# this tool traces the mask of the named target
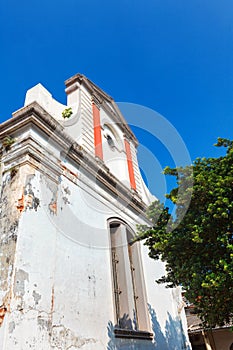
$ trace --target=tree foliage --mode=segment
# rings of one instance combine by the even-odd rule
[[[181,284],[186,292],[187,299],[196,306],[197,311],[206,326],[212,326],[221,325],[232,322],[233,310],[233,141],[219,138],[216,146],[226,147],[226,154],[218,158],[197,158],[191,166],[173,169],[167,167],[164,172],[168,175],[176,176],[178,186],[171,191],[167,196],[176,206],[176,215],[174,219],[161,202],[155,202],[148,208],[148,216],[151,222],[151,227],[143,226],[139,227],[139,239],[145,239],[145,243],[149,248],[149,256],[155,259],[161,259],[166,262],[166,275],[156,282],[166,283],[169,288]],[[191,193],[191,200],[187,209],[185,206]],[[186,210],[183,219],[179,219]]]

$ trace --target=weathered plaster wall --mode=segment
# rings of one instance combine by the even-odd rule
[[[31,186],[31,179],[34,175],[34,170],[27,166],[17,168],[13,168],[6,172],[2,177],[1,199],[0,204],[0,225],[1,229],[0,234],[0,245],[1,249],[0,254],[0,270],[1,274],[0,287],[1,307],[9,310],[9,304],[11,296],[11,280],[13,272],[14,262],[17,242],[19,221],[22,211],[29,208],[36,211],[39,204],[38,198],[35,195]]]
[[[138,218],[127,206],[122,210],[122,206],[105,193],[106,198],[100,194],[104,191],[81,170],[76,168],[76,178],[74,167],[71,175],[68,170],[71,166],[67,161],[66,168],[58,184],[38,171],[30,172],[30,168],[23,178],[26,183],[17,194],[14,201],[11,205],[18,219],[17,246],[10,249],[15,255],[10,308],[4,326],[5,335],[3,350],[13,349],[17,350],[42,349],[123,349],[160,349],[162,340],[157,338],[153,343],[140,341],[124,340],[115,339],[112,327],[115,323],[110,254],[109,248],[109,235],[107,227],[107,219],[111,217],[119,217],[128,222],[131,227],[135,229],[135,223]],[[153,274],[154,262],[147,257],[147,252],[142,251],[146,282],[148,286],[149,307],[152,320],[152,330],[156,323],[165,337],[169,329],[173,329],[173,334],[169,337],[174,341],[180,333],[180,326],[177,322],[177,313],[171,308],[174,301],[170,292],[161,287],[155,287]],[[178,350],[182,348],[181,343],[173,348]],[[73,176],[72,181],[66,177]],[[0,340],[3,335],[0,330]],[[32,204],[39,203],[36,207]],[[161,269],[157,264],[157,270]],[[16,187],[20,184],[15,182]],[[147,268],[148,262],[151,267]],[[155,312],[158,317],[156,321]]]
[[[9,316],[13,312],[12,307],[12,300],[17,289],[19,297],[23,297],[24,280],[27,280],[27,274],[22,270],[15,271],[15,259],[17,255],[17,248],[19,229],[19,223],[22,212],[28,210],[36,211],[39,204],[39,200],[36,196],[31,185],[31,181],[34,176],[34,171],[30,166],[13,167],[4,173],[4,167],[2,162],[2,179],[0,207],[0,306],[0,343],[3,349],[3,338],[7,331],[4,322],[6,323]],[[10,330],[14,328],[14,324],[9,324],[9,328]]]
[[[120,169],[120,176],[114,177],[102,162],[89,155],[94,155],[91,104],[91,94],[83,87],[78,100],[84,120],[80,119],[78,114],[73,116],[68,123],[58,124],[39,105],[31,106],[15,114],[18,125],[12,125],[17,141],[12,150],[4,159],[0,219],[1,228],[0,237],[0,270],[1,274],[0,295],[1,300],[0,313],[0,349],[5,350],[72,350],[81,348],[85,350],[100,349],[114,350],[123,349],[142,350],[146,349],[181,350],[184,345],[181,321],[183,317],[177,307],[179,305],[178,294],[155,284],[154,280],[163,268],[163,264],[150,260],[146,249],[142,246],[142,261],[148,297],[148,310],[151,321],[151,329],[155,335],[153,341],[122,339],[116,339],[114,335],[115,320],[113,282],[111,264],[110,239],[107,222],[111,218],[117,218],[126,222],[136,232],[136,224],[145,224],[145,218],[141,210],[145,206],[135,191],[130,191],[128,179],[125,188],[117,179],[123,180],[127,174],[127,165],[121,166],[125,156],[123,148],[118,170],[114,164],[116,175]],[[63,107],[59,104],[54,107],[50,95],[46,95],[39,85],[39,102],[52,113],[58,118]],[[81,141],[83,148],[76,144],[69,135]],[[102,113],[103,123],[109,121],[109,116]],[[105,153],[106,159],[112,155]],[[5,124],[6,129],[12,126]],[[121,138],[123,133],[118,130]],[[84,147],[89,153],[85,153]]]
[[[68,184],[63,181],[58,185],[36,171],[33,176],[27,175],[27,180],[23,192],[18,194],[19,200],[13,203],[12,208],[18,207],[16,213],[20,212],[21,217],[17,216],[18,220],[18,235],[17,250],[10,248],[12,256],[15,257],[11,301],[7,323],[7,335],[4,340],[4,349],[49,349],[88,348],[96,348],[101,338],[106,337],[107,322],[111,316],[109,312],[112,308],[99,309],[99,305],[106,303],[112,306],[112,297],[110,292],[107,300],[102,283],[106,280],[106,271],[109,276],[108,286],[110,282],[109,269],[106,269],[106,261],[109,257],[108,251],[104,250],[95,251],[95,247],[87,247],[85,242],[79,242],[79,235],[73,237],[69,235],[69,229],[73,230],[73,222],[67,219],[68,211],[63,210],[66,206],[72,205],[70,201],[71,193]],[[91,235],[92,227],[88,230],[84,222],[75,227],[79,234],[80,229],[83,234]],[[32,204],[32,192],[36,192],[39,205],[35,209]],[[100,328],[96,326],[97,317],[105,318],[104,324]],[[63,221],[65,225],[58,225]],[[98,345],[100,349],[102,345]]]

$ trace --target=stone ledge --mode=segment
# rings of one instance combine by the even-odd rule
[[[152,340],[153,338],[153,334],[147,331],[133,330],[116,328],[114,330],[115,337],[118,338],[126,338],[137,339]]]

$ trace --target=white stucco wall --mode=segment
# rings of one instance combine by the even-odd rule
[[[0,328],[0,344],[2,350],[44,350],[105,349],[109,350],[132,349],[180,350],[188,347],[186,328],[183,311],[179,312],[180,295],[179,290],[171,290],[155,283],[155,279],[159,278],[164,271],[164,265],[149,258],[147,248],[141,244],[142,265],[144,273],[150,323],[150,329],[154,334],[153,340],[116,339],[114,335],[115,316],[113,282],[111,262],[110,237],[107,223],[110,218],[122,219],[136,233],[136,225],[145,223],[144,214],[130,205],[134,193],[129,191],[128,202],[119,197],[111,192],[107,185],[99,182],[97,174],[88,172],[83,167],[61,154],[62,150],[67,155],[70,151],[62,149],[62,140],[50,138],[38,127],[29,124],[14,132],[18,139],[12,150],[17,158],[22,149],[23,142],[30,137],[29,143],[35,148],[31,153],[32,160],[27,154],[22,160],[15,178],[11,179],[11,165],[3,166],[5,170],[3,190],[11,186],[15,188],[11,193],[17,220],[17,239],[14,246],[13,272],[6,295],[2,295],[2,304],[7,297],[9,304],[3,323]],[[81,142],[87,152],[93,156],[93,130],[91,130],[91,111],[88,104],[92,99],[84,87],[79,96],[78,104],[83,105],[80,116],[74,115],[68,124],[62,124],[68,135]],[[123,148],[123,132],[115,125],[121,143],[113,155],[104,144],[104,159],[111,172],[129,189],[129,185],[125,152]],[[64,106],[54,103],[50,94],[45,92],[43,87],[38,86],[27,95],[26,104],[36,101],[58,120]],[[102,124],[111,122],[109,115],[101,109]],[[143,187],[139,190],[149,199],[147,191]],[[84,114],[85,103],[88,107]]]
[[[109,233],[107,229],[107,219],[111,217],[117,217],[126,221],[131,227],[135,228],[136,216],[127,208],[123,211],[108,198],[102,197],[95,189],[98,184],[92,183],[93,189],[84,183],[85,175],[79,172],[79,179],[77,185],[62,177],[59,186],[55,185],[38,171],[31,179],[31,189],[41,201],[37,211],[28,209],[23,214],[20,220],[16,255],[13,288],[13,295],[10,315],[5,321],[5,336],[3,349],[67,349],[69,346],[74,349],[81,347],[85,349],[107,349],[108,343],[113,341],[108,335],[108,329],[115,319],[109,243]],[[137,341],[137,346],[148,347],[168,349],[182,349],[182,341],[181,330],[178,318],[177,306],[171,290],[166,289],[160,285],[156,285],[154,281],[163,270],[163,264],[149,259],[147,249],[142,245],[142,259],[147,291],[151,322],[151,329],[156,333],[154,344],[149,341]],[[49,205],[55,193],[57,200],[57,213],[52,213],[49,209]],[[132,346],[132,340],[123,340],[126,348]],[[115,340],[114,347],[118,350],[120,340]],[[3,335],[0,330],[0,340]]]

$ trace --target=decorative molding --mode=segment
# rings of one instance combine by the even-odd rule
[[[100,105],[101,105],[103,101],[100,97],[99,95],[94,92],[91,97],[92,101],[96,106],[99,110],[100,109]]]
[[[74,83],[73,85],[71,85],[65,89],[66,94],[68,95],[73,92],[79,89],[80,88],[80,84],[78,82]]]
[[[135,136],[127,124],[127,123],[121,112],[118,107],[113,98],[106,93],[100,88],[86,77],[83,75],[78,73],[72,77],[65,81],[65,84],[67,88],[68,88],[77,82],[81,85],[82,84],[87,88],[89,92],[94,98],[96,103],[100,105],[104,109],[113,117],[114,121],[120,125],[122,130],[127,133],[127,135],[134,143],[136,147],[138,144],[138,142]],[[110,104],[112,108],[108,108],[106,101]]]
[[[82,74],[79,73],[77,74],[65,81],[66,88],[67,87],[68,87],[74,83],[77,82],[84,85],[89,91],[89,92],[93,93],[95,92],[100,95],[103,99],[105,99],[110,102],[114,99],[106,93],[104,91]]]
[[[0,141],[7,135],[12,134],[19,134],[19,130],[26,127],[31,128],[35,125],[51,142],[57,144],[61,149],[65,149],[64,155],[66,159],[72,162],[81,169],[90,173],[92,177],[108,190],[108,192],[115,198],[119,198],[120,203],[144,218],[146,220],[145,210],[147,206],[138,195],[123,184],[112,174],[102,161],[98,161],[91,154],[87,152],[67,134],[61,124],[58,122],[34,101],[33,103],[25,107],[14,113],[12,118],[2,124],[0,128]],[[17,141],[14,145],[14,148],[7,153],[2,160],[7,166],[12,162],[16,165],[20,165],[23,163],[29,163],[40,171],[46,174],[57,182],[59,177],[63,172],[59,164],[60,159],[52,161],[51,156],[46,154],[47,150],[41,145],[34,143],[28,137],[28,141],[24,143],[25,147],[21,147],[21,143],[19,144],[21,148],[17,147]]]
[[[2,159],[2,163],[4,167],[3,169],[3,173],[8,171],[12,168],[12,164],[15,167],[21,166],[27,164],[36,169],[50,178],[54,182],[58,184],[59,183],[59,179],[62,173],[62,170],[55,157],[45,149],[43,151],[43,146],[36,141],[30,137],[29,137],[22,140],[18,143],[18,147],[13,150],[5,155]]]

